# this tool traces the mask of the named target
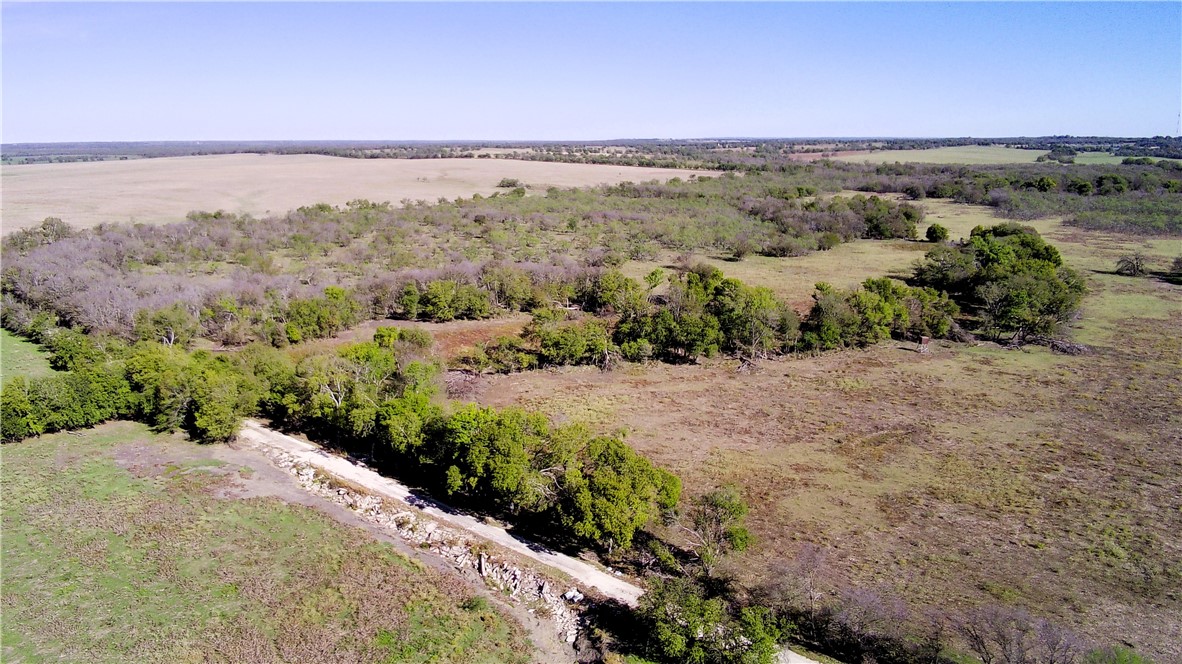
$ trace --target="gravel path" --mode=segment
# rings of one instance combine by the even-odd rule
[[[636,605],[644,589],[624,579],[599,569],[585,562],[517,537],[498,527],[490,525],[470,516],[457,513],[441,503],[413,495],[406,486],[371,470],[357,465],[345,458],[331,454],[319,447],[267,428],[256,420],[247,420],[238,436],[255,443],[279,448],[301,461],[385,498],[404,502],[419,509],[430,517],[463,529],[521,555],[563,572],[585,586],[592,587],[608,597],[632,606]]]
[[[296,459],[384,498],[403,502],[438,520],[463,529],[521,555],[563,572],[580,583],[594,588],[605,596],[635,607],[644,590],[630,582],[573,557],[553,551],[543,546],[517,537],[498,527],[490,525],[470,516],[458,513],[441,503],[413,495],[405,485],[329,452],[318,446],[286,435],[268,428],[256,420],[246,420],[239,436],[249,442],[282,450]],[[777,659],[781,664],[819,664],[784,647]]]

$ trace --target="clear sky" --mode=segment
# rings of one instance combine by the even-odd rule
[[[3,3],[3,142],[166,140],[334,139],[443,140],[861,136],[1176,135],[1182,106],[1182,2],[1158,3],[524,3],[376,3],[46,4]]]

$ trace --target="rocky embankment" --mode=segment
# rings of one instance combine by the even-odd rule
[[[281,450],[262,445],[254,445],[278,467],[291,473],[302,488],[313,494],[323,497],[347,508],[363,519],[390,532],[415,547],[425,549],[445,559],[456,568],[473,570],[492,588],[499,590],[511,601],[524,605],[529,612],[552,621],[559,635],[568,643],[574,643],[578,636],[581,621],[579,609],[587,597],[575,587],[516,564],[506,556],[498,554],[493,546],[380,497],[359,492],[342,486],[331,477]]]

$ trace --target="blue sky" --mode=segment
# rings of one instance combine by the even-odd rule
[[[1145,136],[1177,133],[1182,96],[1182,3],[522,3],[389,3],[33,4],[3,3],[3,142],[151,140],[345,139],[572,139],[717,137],[1114,135]]]

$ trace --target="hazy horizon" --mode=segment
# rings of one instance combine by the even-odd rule
[[[403,3],[5,3],[3,7],[3,143],[262,141],[546,142],[716,138],[1011,138],[1061,135],[1121,137],[1176,136],[1182,107],[1182,3],[523,3],[425,4]]]
[[[394,145],[415,144],[451,146],[462,145],[524,144],[572,144],[646,142],[682,143],[700,141],[874,141],[941,140],[990,140],[995,141],[1055,138],[1088,139],[1145,139],[1174,135],[1109,136],[1091,135],[1047,134],[1043,135],[985,136],[727,136],[654,137],[568,138],[544,139],[458,138],[454,139],[440,138],[411,139],[391,138],[365,139],[335,138],[277,139],[262,138],[240,139],[156,139],[93,141],[87,140],[3,142],[7,146],[56,145],[170,144],[234,144],[238,145],[259,144],[359,144],[380,143]]]

